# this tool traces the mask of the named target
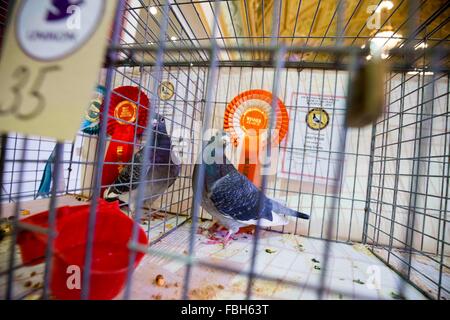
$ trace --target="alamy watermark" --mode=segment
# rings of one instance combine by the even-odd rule
[[[66,285],[69,290],[80,290],[81,288],[81,268],[77,265],[71,265],[67,267],[66,272],[69,276],[68,276],[66,281]]]
[[[264,130],[258,131],[247,130],[246,133],[238,137],[229,134],[220,129],[208,129],[202,134],[199,133],[202,129],[194,130],[202,125],[198,122],[194,127],[192,131],[183,130],[182,128],[174,129],[171,134],[172,143],[172,147],[176,154],[180,164],[196,164],[204,163],[207,164],[219,164],[232,163],[236,165],[243,164],[257,165],[261,175],[272,175],[276,174],[280,152],[280,148],[278,142],[279,130]],[[197,156],[192,157],[192,153]]]

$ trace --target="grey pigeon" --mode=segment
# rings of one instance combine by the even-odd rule
[[[201,205],[220,224],[228,229],[228,233],[223,241],[224,246],[227,244],[233,234],[239,231],[239,228],[250,225],[256,225],[258,222],[258,211],[261,199],[262,206],[259,218],[259,225],[263,227],[286,225],[288,222],[282,215],[287,215],[309,220],[309,215],[291,209],[269,198],[259,189],[245,176],[238,171],[228,160],[225,155],[225,148],[228,138],[222,131],[211,138],[204,149],[202,154],[205,165],[205,174],[202,189],[202,200]],[[199,169],[199,163],[194,166],[194,179],[196,179],[196,173]],[[197,182],[193,181],[194,190]]]
[[[150,145],[150,150],[149,167],[145,169],[146,175],[145,181],[146,185],[144,195],[144,204],[148,207],[162,195],[175,181],[179,175],[180,171],[180,163],[178,157],[172,149],[171,139],[166,130],[165,118],[160,116],[153,120],[153,139]],[[104,200],[111,201],[119,200],[123,202],[128,202],[132,214],[134,214],[136,202],[137,192],[143,159],[144,148],[142,147],[134,156],[134,165],[126,165],[121,171],[114,184],[107,188],[104,193]],[[131,183],[131,192],[130,189],[130,181]]]

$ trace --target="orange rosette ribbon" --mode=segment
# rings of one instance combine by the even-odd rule
[[[275,97],[275,105],[273,109],[272,105],[274,97],[270,92],[263,90],[256,89],[243,92],[234,98],[227,106],[224,117],[224,130],[231,135],[234,147],[238,147],[243,142],[242,154],[240,156],[238,170],[245,175],[257,185],[260,184],[259,166],[259,161],[249,161],[252,159],[259,159],[260,146],[266,141],[261,141],[263,133],[269,129],[271,117],[275,117],[272,135],[272,144],[277,145],[284,139],[287,134],[289,126],[289,117],[285,106],[279,98]]]
[[[105,163],[103,167],[102,180],[102,186],[111,185],[117,178],[123,166],[121,163],[127,163],[131,161],[134,151],[134,140],[135,134],[139,137],[144,133],[147,122],[150,104],[149,97],[138,88],[133,86],[123,86],[115,88],[111,94],[108,120],[107,123],[107,132],[111,139],[105,158]],[[104,190],[102,188],[102,195]]]

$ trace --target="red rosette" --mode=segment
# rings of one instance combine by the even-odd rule
[[[139,136],[143,134],[147,121],[150,101],[146,94],[137,87],[131,86],[124,86],[115,88],[111,94],[108,120],[107,125],[107,132],[111,137],[117,129],[122,129],[124,126],[129,125],[137,128],[137,135]],[[136,127],[135,123],[136,118],[138,122]]]
[[[103,168],[102,181],[102,186],[105,187],[112,184],[117,178],[122,168],[121,163],[129,163],[133,156],[135,131],[139,138],[144,133],[147,123],[150,103],[148,96],[136,87],[130,86],[123,86],[114,89],[111,94],[108,121],[107,122],[107,132],[111,139],[105,158],[105,164]],[[104,187],[101,191],[103,195]]]
[[[122,168],[121,163],[129,163],[133,157],[133,153],[134,149],[133,144],[134,130],[132,126],[125,126],[123,130],[117,130],[113,135],[106,154],[105,159],[105,163],[103,167],[102,182],[102,186],[105,186],[113,184],[117,178]]]

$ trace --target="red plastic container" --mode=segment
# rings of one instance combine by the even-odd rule
[[[128,245],[132,235],[133,221],[120,211],[117,202],[110,204],[100,200],[94,236],[89,299],[100,300],[113,299],[123,289],[128,271],[129,257],[130,252]],[[82,283],[88,230],[89,208],[83,208],[65,218],[55,242],[55,251],[53,260],[51,290],[56,299],[64,300],[68,299],[73,300],[80,299],[82,288],[77,285]],[[145,232],[139,226],[138,242],[147,246],[148,240]],[[138,265],[145,254],[137,252],[134,267]]]
[[[17,237],[17,242],[20,247],[20,251],[23,264],[27,266],[33,266],[44,262],[48,235],[21,229]],[[45,211],[26,218],[21,220],[21,223],[29,224],[45,228],[48,228],[49,211]],[[64,220],[75,208],[78,209],[87,207],[89,206],[84,205],[79,207],[72,207],[66,206],[58,208],[56,212],[56,230],[57,232]]]

